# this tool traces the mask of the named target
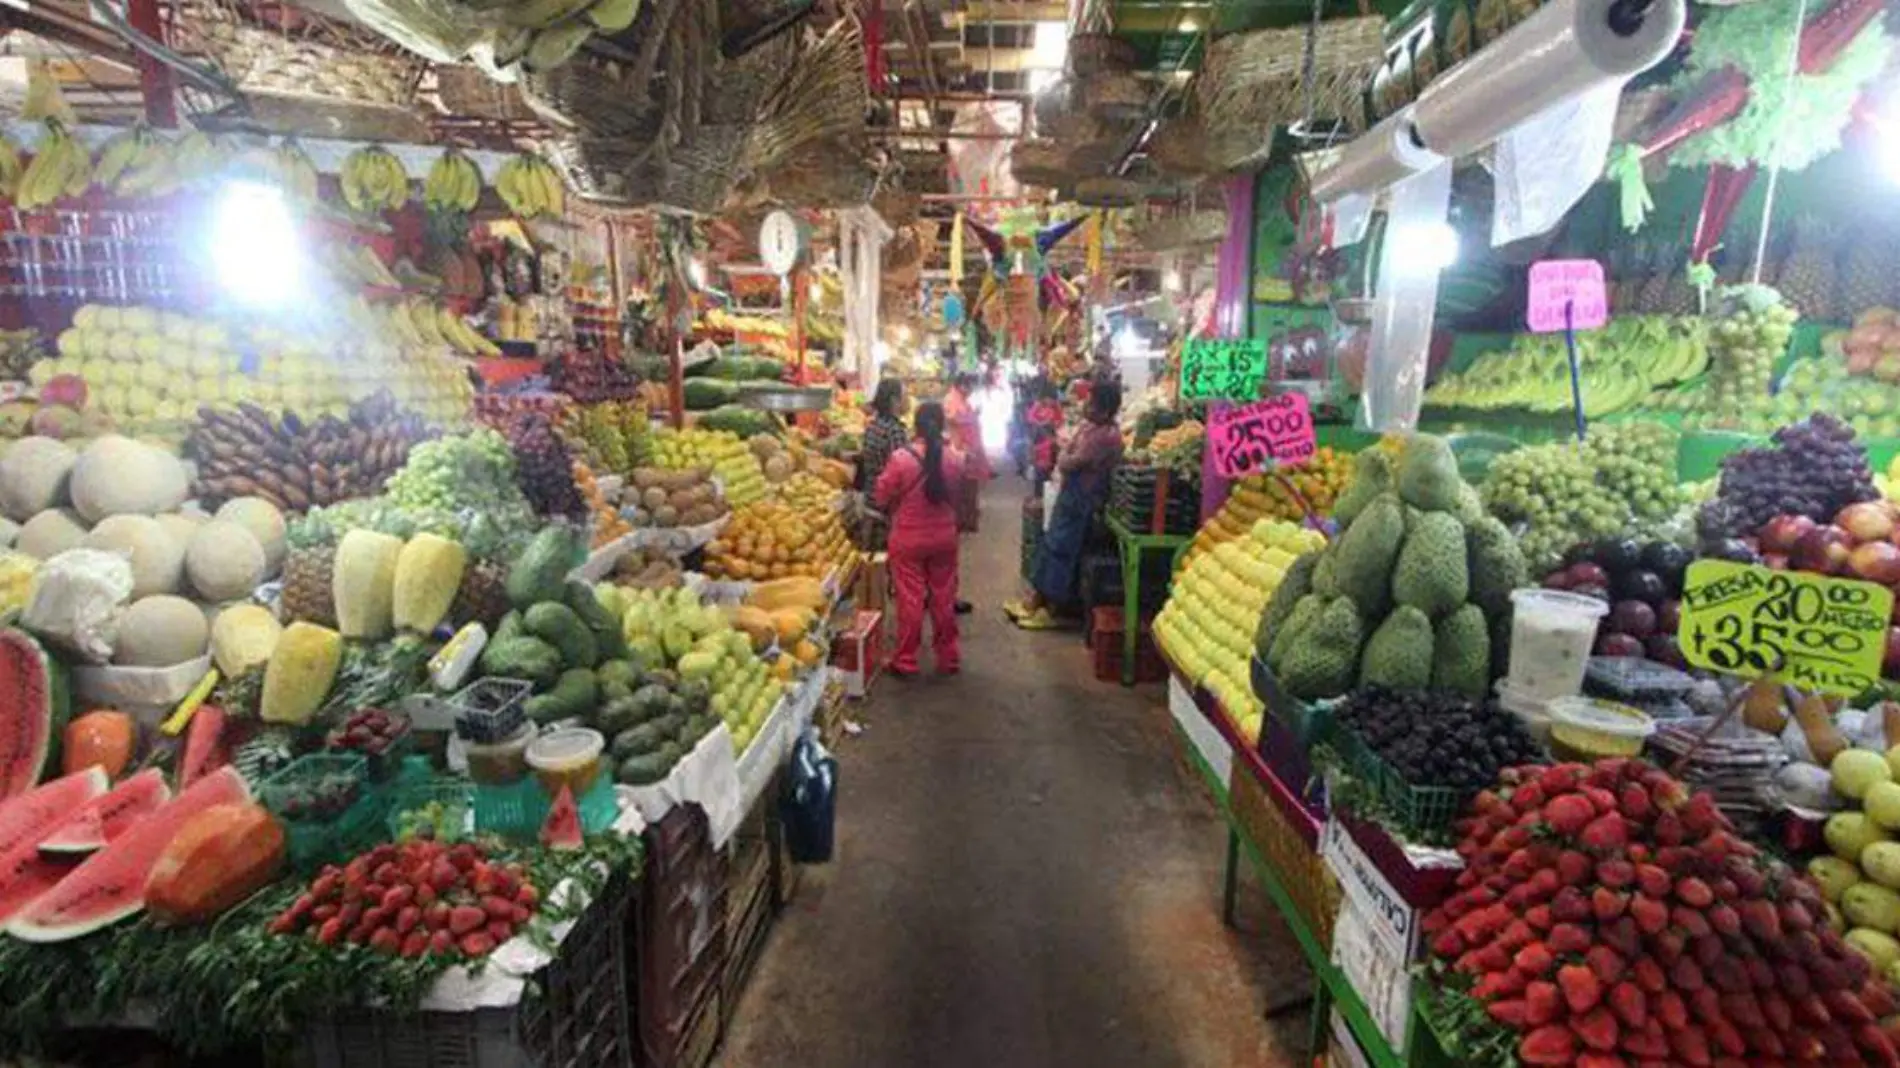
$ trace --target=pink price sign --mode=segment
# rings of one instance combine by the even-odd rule
[[[1313,456],[1316,448],[1315,430],[1305,393],[1289,392],[1249,404],[1217,410],[1211,417],[1207,430],[1208,447],[1212,450],[1217,472],[1226,479],[1238,478],[1268,470],[1303,465]]]
[[[1593,259],[1542,261],[1534,263],[1529,268],[1528,326],[1535,333],[1560,333],[1567,329],[1579,330],[1594,329],[1604,325],[1608,317],[1607,299],[1602,265]]]

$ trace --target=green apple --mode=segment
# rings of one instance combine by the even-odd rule
[[[1835,856],[1824,855],[1815,858],[1808,863],[1807,872],[1817,883],[1826,901],[1831,903],[1838,902],[1845,890],[1861,881],[1861,871],[1857,864]]]
[[[1851,863],[1858,864],[1861,852],[1868,846],[1877,842],[1890,840],[1881,828],[1860,812],[1841,812],[1830,816],[1824,827],[1824,837],[1831,851],[1838,857]]]

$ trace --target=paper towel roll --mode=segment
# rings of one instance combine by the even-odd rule
[[[1420,147],[1413,139],[1409,107],[1392,115],[1344,146],[1338,159],[1327,169],[1314,176],[1311,182],[1311,194],[1323,204],[1348,194],[1377,192],[1412,174],[1429,169],[1443,160],[1441,156]]]
[[[1553,104],[1609,83],[1619,83],[1661,61],[1672,49],[1682,33],[1687,12],[1683,0],[1552,0],[1499,38],[1431,83],[1411,108],[1420,140],[1433,153],[1451,158],[1475,152]]]

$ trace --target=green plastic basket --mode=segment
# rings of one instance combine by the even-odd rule
[[[392,787],[392,799],[387,808],[386,824],[391,839],[399,839],[413,828],[415,821],[411,815],[428,809],[432,805],[440,806],[432,825],[437,840],[452,841],[466,837],[473,832],[473,785],[464,780],[435,779]]]
[[[552,801],[532,774],[519,782],[506,786],[478,785],[473,788],[475,826],[479,831],[524,840],[536,838],[552,806]],[[576,799],[584,833],[599,833],[612,825],[619,811],[611,772],[603,758],[602,770],[585,794]]]
[[[1326,740],[1338,756],[1343,771],[1370,792],[1386,821],[1406,836],[1443,837],[1449,834],[1471,796],[1467,792],[1449,788],[1411,784],[1347,726],[1332,720],[1328,725]]]
[[[300,757],[266,780],[258,789],[261,801],[286,829],[288,863],[295,871],[306,872],[333,862],[340,862],[382,839],[385,831],[384,815],[390,796],[370,780],[367,759],[357,754],[316,753]],[[337,812],[311,812],[304,801],[320,783],[353,781],[354,797]]]

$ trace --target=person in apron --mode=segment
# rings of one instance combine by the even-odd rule
[[[1086,421],[1060,453],[1056,466],[1063,478],[1046,533],[1037,550],[1030,593],[1026,598],[1004,604],[1005,613],[1020,627],[1027,630],[1049,629],[1060,625],[1054,612],[1077,604],[1081,558],[1095,516],[1106,500],[1112,471],[1120,461],[1123,447],[1117,421],[1121,400],[1120,386],[1110,381],[1095,384],[1090,393]]]
[[[963,458],[945,444],[945,418],[942,406],[930,401],[917,407],[914,440],[891,456],[880,476],[873,494],[877,507],[890,517],[889,569],[897,612],[897,640],[889,670],[897,676],[917,675],[926,611],[930,619],[937,673],[956,674],[960,667],[959,629],[956,618],[959,558],[955,487],[963,472]]]

